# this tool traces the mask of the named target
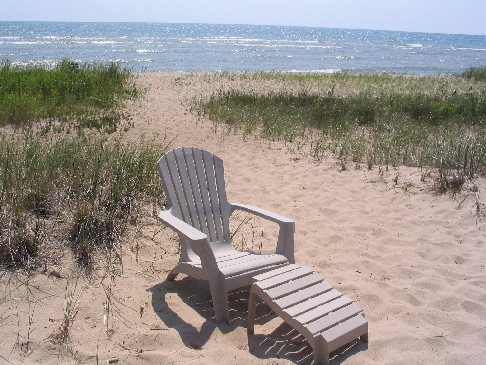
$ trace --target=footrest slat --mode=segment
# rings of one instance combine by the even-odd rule
[[[282,285],[268,289],[269,290],[264,290],[273,300],[278,298],[297,291],[298,290],[310,286],[315,283],[323,281],[323,279],[316,273],[311,273],[311,274],[301,278],[294,280],[288,282]]]
[[[295,319],[304,324],[315,321],[320,318],[330,314],[332,312],[349,305],[354,302],[351,299],[345,296],[341,296],[334,300],[327,302],[328,303],[323,302],[322,305],[316,307],[295,317]]]
[[[268,279],[259,281],[258,286],[262,289],[267,290],[274,287],[287,283],[292,280],[295,280],[301,277],[306,276],[313,273],[312,269],[305,267],[300,267],[300,268],[290,271],[283,273],[280,275],[269,278]]]
[[[286,308],[296,304],[305,300],[325,293],[331,290],[332,286],[326,282],[322,281],[314,285],[300,290],[288,295],[285,297],[275,300],[275,303],[281,307]]]
[[[264,272],[264,273],[257,275],[253,277],[254,282],[260,282],[267,279],[295,269],[299,267],[298,265],[292,264],[288,264],[284,266],[273,270]]]
[[[357,338],[363,336],[368,333],[368,323],[362,315],[358,315],[346,321],[342,322],[320,334],[316,336],[322,336],[328,347],[328,351],[331,352],[343,346]]]
[[[322,332],[333,326],[350,318],[362,312],[362,309],[354,302],[349,305],[330,313],[326,316],[322,317],[315,321],[307,324],[305,326],[311,334],[316,334]]]

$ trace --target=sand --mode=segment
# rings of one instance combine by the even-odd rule
[[[358,343],[335,354],[331,364],[484,364],[486,357],[486,256],[484,179],[469,185],[457,196],[434,194],[431,190],[432,179],[415,167],[368,168],[349,163],[345,172],[332,156],[316,162],[304,148],[298,151],[295,145],[226,133],[204,118],[198,118],[188,111],[190,99],[221,87],[220,81],[196,74],[161,74],[142,74],[139,81],[149,88],[146,98],[131,105],[134,125],[125,138],[171,139],[170,147],[195,146],[209,150],[224,160],[228,200],[260,206],[296,220],[295,255],[297,264],[310,266],[337,289],[360,304],[369,322],[369,344]],[[174,283],[165,282],[165,276],[178,260],[177,238],[153,219],[147,219],[125,237],[123,244],[123,272],[113,271],[113,277],[95,277],[90,281],[77,273],[67,250],[60,263],[37,273],[26,285],[24,279],[2,276],[0,298],[0,364],[107,364],[311,364],[313,359],[311,350],[304,340],[263,305],[259,305],[255,334],[248,336],[245,327],[248,291],[244,289],[230,295],[230,325],[214,323],[208,284],[180,275]],[[263,247],[263,251],[272,251],[275,233],[260,221],[254,219],[235,243]],[[73,318],[69,328],[68,350],[58,344],[59,327],[65,307]],[[111,293],[110,307],[106,311],[107,293]],[[100,266],[99,274],[107,272]]]

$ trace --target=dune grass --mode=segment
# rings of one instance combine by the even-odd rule
[[[5,60],[0,68],[0,126],[15,126],[0,133],[0,268],[36,268],[57,254],[51,247],[71,247],[79,264],[88,270],[93,269],[98,249],[111,249],[118,244],[128,222],[136,220],[142,207],[150,203],[162,206],[163,194],[156,169],[156,160],[167,150],[164,141],[124,142],[120,134],[110,136],[127,117],[123,101],[141,96],[144,92],[135,84],[134,75],[113,63],[84,65],[64,59],[51,69],[36,66],[21,68],[15,67]]]
[[[167,147],[161,143],[128,143],[116,138],[109,139],[99,134],[80,136],[61,136],[54,138],[40,138],[32,134],[11,138],[1,137],[0,143],[0,261],[5,267],[38,266],[42,257],[38,255],[43,245],[54,242],[70,242],[78,262],[87,268],[93,268],[93,254],[97,248],[110,248],[117,244],[128,222],[136,218],[144,204],[163,205],[163,193],[154,164]]]
[[[135,85],[134,76],[128,69],[122,69],[117,63],[104,63],[83,64],[68,60],[62,60],[52,68],[33,65],[20,67],[12,65],[11,61],[5,60],[0,65],[0,126],[9,125],[20,126],[29,123],[42,121],[52,124],[61,123],[62,127],[92,128],[101,129],[110,132],[116,130],[120,122],[127,118],[122,111],[123,101],[137,97],[143,92]]]
[[[486,66],[482,66],[478,67],[472,67],[467,69],[459,75],[462,77],[468,79],[473,79],[476,81],[486,81]]]
[[[380,75],[261,73],[240,75],[241,78],[252,79],[243,87],[221,88],[210,95],[194,100],[193,111],[208,118],[230,130],[242,130],[246,135],[258,133],[265,138],[289,141],[307,142],[310,153],[317,157],[330,153],[339,158],[343,165],[350,161],[366,164],[370,168],[375,165],[403,165],[438,168],[465,177],[471,177],[484,170],[486,163],[486,83],[476,76],[472,77],[461,75],[445,77],[416,77],[396,75]],[[274,87],[266,89],[266,82]]]
[[[89,269],[93,267],[96,248],[110,248],[118,242],[128,222],[136,218],[144,204],[163,205],[163,193],[154,164],[167,147],[162,143],[134,143],[123,142],[118,138],[107,138],[99,134],[60,136],[45,138],[30,133],[22,136],[8,137],[2,136],[0,140],[0,264],[7,267],[37,267],[42,261],[41,250],[46,244],[69,242],[79,263]]]

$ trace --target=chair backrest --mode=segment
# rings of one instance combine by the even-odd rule
[[[169,151],[159,159],[158,166],[167,200],[168,207],[173,215],[208,235],[211,242],[230,242],[229,219],[231,208],[227,200],[225,187],[223,161],[219,158],[207,151],[191,147],[182,147]]]

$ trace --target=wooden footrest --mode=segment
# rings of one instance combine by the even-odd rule
[[[366,342],[368,341],[368,323],[364,317],[362,309],[358,304],[334,289],[310,268],[296,265],[287,265],[283,267],[255,276],[251,289],[249,305],[248,326],[248,331],[253,333],[256,310],[256,305],[259,297],[278,315],[286,322],[302,334],[313,349],[314,355],[314,364],[329,364],[329,353],[358,338]]]

